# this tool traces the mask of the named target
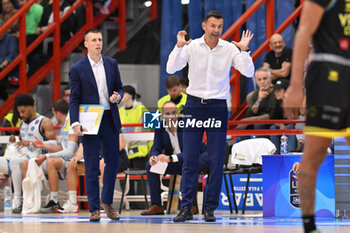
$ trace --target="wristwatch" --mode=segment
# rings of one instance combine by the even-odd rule
[[[172,162],[173,162],[173,158],[171,154],[169,157],[169,161]]]

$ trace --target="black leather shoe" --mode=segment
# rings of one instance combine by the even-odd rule
[[[185,222],[187,220],[192,220],[193,218],[193,217],[192,213],[191,208],[190,208],[186,206],[182,208],[181,209],[178,214],[173,220],[175,222]]]
[[[205,208],[204,216],[205,222],[216,222],[216,217],[214,215],[214,211],[208,207]]]

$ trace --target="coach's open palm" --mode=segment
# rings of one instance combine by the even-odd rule
[[[243,31],[242,34],[241,40],[238,42],[232,41],[232,43],[234,43],[240,50],[244,51],[249,49],[249,45],[250,41],[253,37],[255,35],[249,30],[245,30],[247,31]]]

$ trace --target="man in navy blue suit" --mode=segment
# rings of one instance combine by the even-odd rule
[[[150,189],[152,206],[147,210],[142,212],[141,215],[164,215],[164,209],[161,205],[161,192],[159,174],[151,172],[151,167],[158,163],[159,161],[169,163],[164,174],[181,174],[183,162],[183,155],[182,151],[183,147],[183,134],[182,128],[176,126],[178,112],[175,102],[169,101],[164,103],[162,110],[162,116],[165,123],[165,127],[162,125],[160,129],[155,130],[154,142],[151,153],[151,157],[147,165],[147,179]],[[208,154],[206,150],[206,146],[203,142],[202,145],[199,161],[199,172],[209,168],[208,158]]]
[[[99,186],[99,151],[101,146],[104,159],[106,165],[103,180],[103,187],[101,197],[102,200],[101,205],[106,211],[107,216],[114,220],[119,220],[119,215],[112,207],[114,189],[119,159],[119,131],[121,127],[117,105],[121,100],[123,95],[122,84],[118,67],[117,62],[113,59],[101,55],[102,47],[102,35],[100,31],[96,29],[90,29],[85,34],[84,46],[88,49],[88,54],[78,62],[72,66],[69,74],[71,91],[70,98],[70,115],[71,125],[76,136],[83,136],[82,141],[84,149],[85,171],[86,183],[89,206],[89,210],[91,213],[90,221],[100,221],[100,209]],[[98,134],[96,135],[84,135],[79,120],[79,104],[99,104],[104,105],[105,109]]]

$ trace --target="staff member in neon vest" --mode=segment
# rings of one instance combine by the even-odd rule
[[[173,75],[174,76],[169,76],[166,80],[165,84],[167,89],[168,95],[163,96],[162,98],[158,100],[158,108],[161,113],[162,109],[163,106],[165,102],[171,101],[175,103],[177,108],[180,115],[183,115],[183,109],[186,103],[187,99],[187,94],[183,93],[182,90],[183,90],[181,80],[182,79],[177,76]]]
[[[124,96],[122,100],[123,105],[119,109],[119,113],[122,124],[143,123],[143,112],[148,111],[148,109],[140,102],[136,100],[142,97],[136,92],[135,88],[129,85],[124,85],[123,88],[124,92]],[[148,158],[147,157],[148,154],[152,145],[152,141],[145,141],[127,141],[128,149],[128,159],[129,157],[131,167],[134,168],[145,169]],[[143,131],[143,127],[125,127],[121,129],[124,132],[139,132]]]

